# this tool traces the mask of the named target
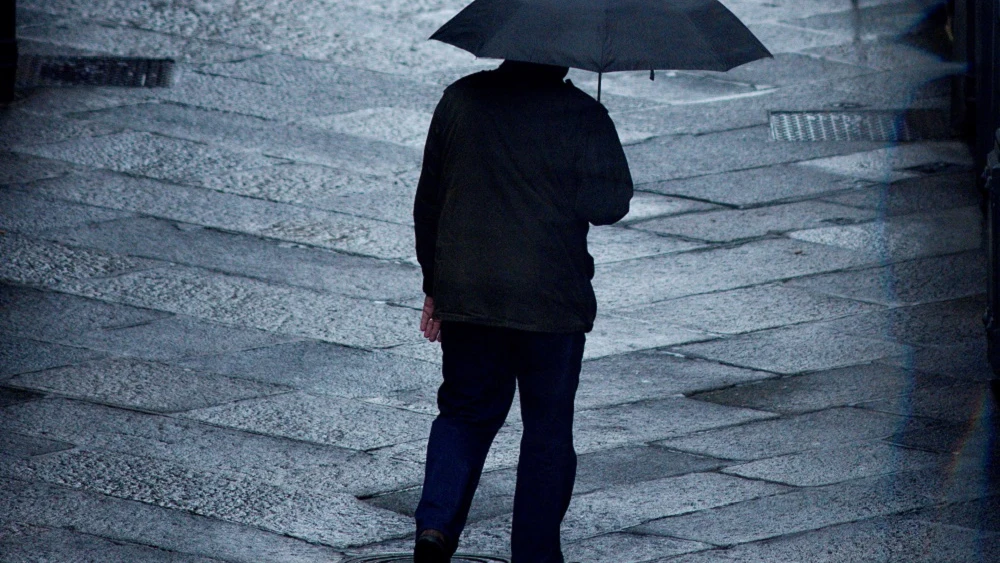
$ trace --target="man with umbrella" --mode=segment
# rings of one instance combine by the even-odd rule
[[[573,403],[584,349],[584,333],[591,330],[597,309],[591,282],[595,267],[585,245],[589,224],[613,224],[628,213],[633,184],[621,144],[606,109],[594,99],[564,80],[568,68],[508,61],[495,70],[469,76],[448,87],[435,112],[427,140],[414,211],[418,257],[424,273],[425,306],[421,326],[428,339],[442,341],[444,382],[438,396],[440,414],[433,424],[428,449],[424,490],[416,515],[419,536],[415,562],[446,562],[456,546],[490,446],[509,411],[517,383],[520,390],[523,430],[514,504],[512,546],[515,562],[562,562],[558,531],[572,492],[576,467],[572,438]]]
[[[580,372],[586,333],[592,329],[597,305],[591,285],[595,267],[586,242],[589,225],[611,225],[627,214],[633,186],[624,152],[605,107],[564,79],[570,66],[598,71],[666,68],[728,68],[749,54],[767,53],[744,27],[716,0],[653,2],[634,0],[477,0],[431,36],[485,57],[508,59],[497,69],[465,77],[447,88],[435,111],[428,134],[414,208],[417,254],[424,276],[425,303],[420,328],[429,340],[442,342],[444,381],[438,393],[439,412],[429,438],[423,494],[415,514],[417,529],[414,563],[447,563],[455,551],[489,450],[519,388],[523,426],[514,502],[511,544],[512,563],[563,563],[558,531],[572,494],[576,468],[572,437],[573,403]],[[706,29],[712,33],[738,31],[717,50],[697,35]]]

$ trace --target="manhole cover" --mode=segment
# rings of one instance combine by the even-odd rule
[[[17,79],[17,86],[22,87],[53,86],[73,86],[168,87],[172,81],[174,61],[170,59],[157,59],[110,57],[71,57],[26,55],[18,58]]]
[[[412,563],[412,553],[392,553],[388,554],[368,555],[347,559],[342,563],[388,563],[393,562]],[[460,553],[456,553],[451,560],[452,563],[509,563],[509,559],[496,556]]]
[[[794,112],[776,111],[770,112],[771,137],[780,141],[870,141],[901,142],[952,138],[950,118],[946,112],[938,110],[915,110],[893,111],[866,110],[862,111],[824,111]]]

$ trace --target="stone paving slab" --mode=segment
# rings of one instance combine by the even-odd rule
[[[739,207],[808,198],[821,194],[840,192],[850,189],[857,185],[856,181],[817,170],[795,165],[780,165],[726,172],[669,181],[640,184],[639,189],[664,194],[686,197]]]
[[[884,399],[860,405],[865,408],[909,416],[917,416],[951,421],[961,423],[975,420],[990,410],[989,404],[992,400],[989,384],[976,382],[957,385],[916,389],[903,400]]]
[[[158,33],[133,27],[105,25],[76,20],[67,20],[25,27],[20,26],[22,14],[18,13],[19,29],[17,38],[48,43],[55,45],[110,55],[137,57],[171,58],[184,63],[194,64],[215,63],[243,59],[257,54],[257,51],[214,42],[207,42],[172,34]],[[25,10],[29,13],[39,13]]]
[[[18,152],[65,161],[77,164],[154,178],[178,180],[193,175],[210,172],[217,173],[269,165],[280,161],[274,158],[223,149],[215,146],[145,133],[127,132],[54,143],[15,147]]]
[[[321,103],[332,103],[327,97],[340,102],[341,111],[353,111],[364,108],[395,106],[413,109],[432,110],[439,100],[443,87],[424,83],[362,68],[341,65],[272,53],[235,61],[197,66],[196,71],[200,74],[229,77],[246,81],[281,87],[282,91],[290,91],[302,100],[291,100],[293,104],[319,98]],[[263,109],[267,111],[282,111],[281,108]],[[324,112],[312,112],[311,116],[320,115]]]
[[[648,351],[611,356],[583,363],[576,399],[577,409],[584,409],[656,399],[731,386],[736,384],[770,378],[773,374],[730,366],[709,361],[683,357],[663,352]]]
[[[401,358],[393,355],[349,348],[323,342],[301,341],[250,350],[175,360],[174,364],[190,368],[288,386],[313,393],[353,398],[372,397],[383,397],[397,391],[438,384],[441,380],[440,367],[434,364]]]
[[[734,425],[744,428],[746,423],[775,417],[773,413],[733,407],[727,407],[681,397],[663,399],[577,412],[574,423],[574,443],[578,451],[589,452],[630,443],[648,442],[674,436],[686,435],[703,430]]]
[[[0,254],[6,258],[0,265],[0,280],[20,284],[39,286],[52,286],[82,279],[98,279],[153,268],[160,265],[151,261],[108,254],[103,252],[80,249],[54,243],[44,242],[13,234],[0,234]]]
[[[704,175],[734,170],[746,169],[849,154],[875,149],[877,143],[855,142],[806,143],[775,143],[770,139],[770,127],[751,127],[710,134],[691,136],[661,137],[642,144],[626,147],[625,152],[628,157],[633,179],[638,184]],[[670,154],[672,158],[664,159],[662,154]]]
[[[159,412],[175,412],[208,407],[241,400],[288,392],[288,388],[189,370],[129,359],[92,362],[80,365],[58,368],[16,376],[4,384],[11,386],[81,398],[95,402]]]
[[[830,321],[824,324],[826,329],[857,335],[866,335],[919,345],[944,346],[976,342],[982,338],[982,326],[980,316],[985,307],[983,296],[978,295],[973,297],[877,311]]]
[[[669,323],[715,333],[737,334],[803,322],[848,316],[878,310],[874,305],[846,300],[819,296],[782,284],[767,284],[741,289],[691,296],[659,302],[653,305],[621,312],[625,316],[653,323]]]
[[[588,233],[587,242],[588,251],[594,259],[595,264],[607,264],[639,258],[686,251],[706,247],[704,244],[656,234],[637,229],[641,229],[644,223],[640,223],[637,227],[628,229],[612,226],[592,227]]]
[[[827,30],[808,29],[794,21],[789,22],[771,23],[771,22],[751,24],[747,26],[751,31],[771,53],[792,53],[811,48],[838,45],[850,41],[850,34],[831,32]]]
[[[916,418],[905,424],[896,432],[886,438],[888,442],[905,447],[953,455],[956,462],[952,465],[957,469],[988,469],[990,465],[988,456],[993,447],[993,436],[995,432],[987,420],[977,419],[957,423],[941,421],[933,422]],[[984,409],[982,415],[992,415],[992,409]]]
[[[980,555],[1000,549],[1000,540],[995,536],[982,536],[978,531],[926,523],[905,522],[895,516],[839,525],[811,532],[741,545],[725,550],[713,550],[671,559],[675,563],[739,562],[744,563],[794,563],[805,561],[820,563],[836,563],[847,561],[862,563],[935,563],[941,561],[968,563],[983,561]]]
[[[895,2],[862,8],[858,11],[847,10],[815,15],[794,20],[787,20],[790,24],[839,34],[850,37],[856,33],[867,39],[886,38],[903,35],[922,22],[926,17],[925,11],[926,7],[917,2]]]
[[[886,261],[898,261],[977,250],[981,244],[981,214],[978,207],[964,207],[932,213],[915,214],[889,218],[885,220],[861,224],[819,228],[789,233],[791,238],[815,243],[833,245],[858,251],[865,251]]]
[[[899,356],[908,353],[912,348],[886,340],[845,334],[823,326],[814,324],[772,329],[709,342],[691,344],[673,348],[678,353],[711,359],[749,368],[785,374],[792,374],[851,366],[883,358]]]
[[[872,259],[845,249],[790,240],[763,240],[735,247],[727,247],[660,257],[653,257],[606,265],[599,265],[593,282],[599,308],[615,309],[632,308],[667,299],[736,288],[811,274],[835,271],[867,264]]]
[[[587,340],[584,352],[584,359],[592,359],[611,355],[705,340],[713,338],[713,335],[702,332],[660,323],[606,313],[597,317],[591,332],[587,334]]]
[[[4,458],[27,458],[39,455],[43,455],[75,448],[73,444],[7,431],[3,433],[0,437],[0,450]]]
[[[375,300],[397,300],[419,296],[422,277],[419,269],[413,265],[387,261],[375,261],[293,243],[281,242],[189,224],[144,217],[89,225],[74,228],[45,231],[43,237],[72,245],[96,248],[112,253],[143,257],[204,268],[287,285]]]
[[[182,314],[225,324],[255,328],[287,335],[307,337],[345,345],[377,348],[418,341],[421,335],[413,329],[420,316],[411,310],[363,300],[266,283],[239,277],[216,274],[193,268],[171,267],[92,282],[65,284],[61,289],[74,294]]]
[[[88,333],[75,335],[66,339],[68,343],[114,354],[156,361],[165,361],[182,357],[203,355],[249,349],[288,341],[292,338],[256,330],[227,326],[184,316],[173,316],[131,326],[95,330]]]
[[[0,329],[5,333],[46,341],[61,343],[74,342],[80,335],[100,330],[134,326],[171,316],[166,313],[108,303],[69,295],[0,284]]]
[[[934,377],[909,370],[877,364],[866,364],[796,376],[752,382],[725,389],[694,395],[699,400],[789,414],[816,411],[838,406],[852,406],[887,397],[898,397],[912,392],[915,387],[931,385],[929,392],[934,393],[943,384],[935,384]]]
[[[73,165],[59,161],[44,159],[7,151],[0,151],[0,184],[5,184],[17,182],[30,182],[41,179],[56,177],[68,173],[74,169]],[[5,206],[5,211],[12,209]]]
[[[757,0],[728,0],[726,6],[744,22],[758,22],[781,21],[821,14],[841,12],[850,9],[849,5],[838,3],[833,3],[826,0],[776,0],[762,3]],[[876,6],[895,2],[900,0],[862,0],[858,3],[860,7]]]
[[[317,396],[298,392],[185,412],[182,416],[218,425],[241,429],[247,431],[360,450],[369,450],[423,437],[429,434],[432,417],[348,399],[325,396]]]
[[[266,483],[310,490],[367,495],[413,486],[423,479],[423,465],[369,455],[341,448],[248,433],[189,420],[62,399],[40,399],[28,392],[4,388],[7,394],[21,393],[29,396],[8,404],[1,401],[4,429],[35,437],[41,436],[95,450],[114,451],[146,458],[160,459],[195,470],[205,470],[225,474],[236,474]]]
[[[906,418],[898,416],[855,408],[836,408],[817,412],[770,420],[756,421],[750,424],[717,429],[661,441],[659,445],[693,453],[734,460],[756,460],[866,440],[878,439],[890,436],[901,426]]]
[[[912,69],[901,69],[846,78],[831,84],[835,91],[862,97],[866,94],[878,97],[880,107],[894,109],[935,109],[947,111],[950,105],[951,85],[952,77],[961,74],[962,70],[950,64]]]
[[[702,543],[663,537],[638,535],[626,533],[610,533],[576,542],[569,543],[564,546],[564,555],[568,561],[617,561],[621,563],[638,563],[655,560],[663,557],[683,554],[702,550],[712,546]]]
[[[26,190],[7,188],[0,188],[0,205],[4,211],[0,218],[0,229],[28,235],[36,235],[45,230],[78,226],[132,216],[131,213],[72,203],[55,201],[36,197]]]
[[[260,200],[198,188],[183,186],[107,173],[94,174],[44,181],[31,188],[49,197],[148,215],[166,219],[268,238],[390,259],[409,258],[414,254],[413,231],[404,226],[337,213]]]
[[[40,89],[32,90],[29,96],[13,102],[13,107],[23,111],[55,118],[67,119],[67,114],[105,109],[122,105],[147,102],[155,100],[155,94],[148,89],[128,89],[109,87],[78,87],[69,89],[65,88]],[[93,53],[77,53],[66,47],[35,43],[25,40],[25,52],[39,55],[56,56],[64,56],[68,55],[85,56]],[[22,45],[19,40],[19,50]]]
[[[922,509],[905,515],[902,518],[945,525],[965,527],[970,529],[1000,532],[1000,511],[996,510],[1000,498],[992,496],[966,502],[949,504]]]
[[[234,151],[256,151],[275,157],[306,163],[325,165],[365,174],[390,175],[419,169],[419,153],[417,149],[336,132],[310,125],[278,122],[263,118],[224,111],[214,111],[186,106],[181,103],[155,103],[124,106],[74,116],[97,120],[130,128],[208,144],[212,147],[225,147]],[[181,180],[191,177],[203,177],[252,168],[254,166],[232,166],[225,169],[217,167],[183,168],[170,174],[142,174],[158,178]],[[274,165],[280,161],[272,157],[265,162]],[[174,145],[185,142],[173,140]],[[243,152],[242,159],[250,158]],[[145,134],[129,133],[134,136]]]
[[[903,262],[875,268],[800,278],[790,281],[789,285],[827,294],[891,306],[912,305],[957,299],[981,294],[986,284],[986,269],[985,258],[979,249],[968,252]]]
[[[393,107],[365,108],[351,112],[339,113],[305,120],[310,124],[333,131],[364,138],[387,142],[422,150],[429,130],[432,117],[432,112]]]
[[[946,375],[960,379],[979,381],[986,381],[994,378],[986,353],[986,341],[970,342],[956,346],[915,347],[910,353],[900,356],[880,360],[880,363],[899,366],[905,369],[916,369],[930,373]]]
[[[878,70],[890,70],[907,67],[925,66],[930,67],[941,67],[947,65],[939,57],[918,47],[894,42],[872,41],[863,41],[858,43],[852,42],[834,46],[809,48],[804,50],[805,54],[816,56],[839,62],[861,66]],[[953,69],[955,63],[951,63]]]
[[[726,242],[759,237],[812,227],[826,226],[832,224],[856,223],[874,218],[874,212],[824,202],[810,201],[742,210],[726,210],[692,214],[646,221],[636,224],[633,228],[659,233],[715,242]]]
[[[467,53],[428,42],[424,39],[451,14],[447,12],[436,18],[433,12],[426,17],[405,19],[381,15],[352,6],[307,4],[292,12],[273,5],[256,4],[243,10],[221,10],[208,4],[184,6],[162,5],[146,2],[121,3],[114,0],[107,0],[86,5],[66,6],[50,6],[45,3],[28,3],[26,8],[95,20],[110,20],[150,30],[300,55],[315,59],[323,59],[361,67],[372,66],[381,70],[401,71],[414,68],[425,69],[452,65],[472,58]],[[339,41],[331,42],[330,37],[338,37]],[[269,25],[261,25],[261,20],[267,21]]]
[[[841,194],[824,197],[824,201],[876,210],[881,215],[894,216],[964,207],[978,204],[978,195],[969,186],[974,185],[972,174],[967,172],[954,172],[904,179],[891,184],[878,184],[866,187],[861,187]]]
[[[28,523],[32,525],[76,530],[81,533],[105,538],[109,540],[155,546],[161,549],[240,563],[255,563],[262,560],[287,562],[334,563],[342,559],[334,549],[224,521],[152,505],[44,483],[11,480],[2,485],[4,518]]]
[[[948,475],[943,475],[936,470],[912,472],[902,472],[887,476],[861,479],[838,484],[795,491],[789,493],[741,502],[722,507],[664,519],[643,525],[638,531],[722,545],[732,545],[818,529],[833,525],[920,508],[945,500],[967,500],[980,494],[974,485],[966,483],[949,483]],[[767,514],[768,518],[759,518],[760,514]]]
[[[43,394],[31,391],[21,390],[0,386],[0,408],[36,401],[45,398]]]
[[[943,142],[939,141],[901,144],[887,148],[876,148],[866,151],[855,151],[849,154],[807,160],[803,159],[798,165],[848,177],[882,183],[888,183],[920,177],[921,173],[910,169],[918,166],[944,163],[960,166],[971,166],[970,154],[964,145],[955,141]]]
[[[618,224],[627,225],[653,218],[676,215],[698,211],[705,211],[719,208],[718,206],[690,199],[666,196],[654,193],[641,191],[641,186],[634,191],[629,207],[629,212]]]
[[[723,468],[723,472],[753,479],[759,479],[801,487],[816,487],[860,478],[935,467],[944,467],[950,460],[949,456],[894,446],[881,442],[868,442],[786,455]]]
[[[314,164],[286,164],[271,167],[248,170],[225,175],[210,175],[192,179],[195,184],[222,192],[350,214],[412,226],[412,212],[416,181],[398,177],[365,175]]]
[[[97,359],[105,356],[101,352],[28,339],[0,333],[0,380],[5,379],[13,375],[30,372]]]
[[[612,487],[603,490],[576,496],[571,503],[562,526],[562,536],[569,541],[586,538],[623,529],[666,516],[703,511],[710,508],[783,493],[788,489],[780,485],[732,477],[716,473],[693,473],[687,475]]]
[[[225,475],[190,469],[168,462],[118,453],[76,450],[14,463],[7,467],[0,466],[6,476],[29,480],[41,480],[55,484],[184,511],[338,547],[366,544],[409,531],[412,525],[409,520],[395,514],[365,505],[349,495],[283,488],[235,475]]]
[[[63,142],[72,143],[121,132],[121,128],[102,123],[62,119],[15,110],[3,112],[0,116],[0,149],[9,150],[22,146],[37,147],[41,145]]]
[[[768,85],[782,87],[795,86],[800,89],[803,85],[816,83],[829,84],[850,77],[871,74],[871,70],[853,65],[810,56],[795,52],[783,52],[770,49],[774,57],[761,59],[730,70],[724,73],[729,79],[761,85]],[[792,41],[817,41],[824,42],[831,37],[821,32],[812,32],[781,22],[754,26],[766,32],[778,35],[785,33],[792,35]],[[776,41],[786,41],[782,38],[776,37]],[[794,93],[790,90],[784,93]],[[702,71],[708,73],[712,71]]]
[[[33,561],[87,563],[128,563],[136,561],[146,561],[154,563],[222,563],[219,559],[201,557],[162,550],[157,548],[118,541],[114,541],[65,529],[30,526],[23,527],[16,523],[9,523],[0,528],[0,546],[7,561]],[[15,527],[14,532],[10,528],[11,524]]]

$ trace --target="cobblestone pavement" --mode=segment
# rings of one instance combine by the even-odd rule
[[[407,549],[439,371],[439,350],[417,333],[420,279],[413,255],[410,209],[426,126],[444,85],[462,75],[496,65],[424,38],[461,8],[465,0],[19,0],[21,52],[32,54],[104,54],[177,58],[177,80],[169,89],[55,88],[29,90],[0,117],[0,559],[7,561],[336,562],[354,554]],[[581,472],[563,532],[568,560],[586,562],[1000,561],[1000,526],[990,400],[981,320],[986,275],[970,158],[957,142],[779,142],[771,140],[767,110],[947,108],[951,66],[920,46],[912,32],[928,1],[862,0],[859,18],[848,0],[724,0],[777,55],[727,73],[610,74],[604,78],[604,100],[620,130],[639,190],[625,222],[592,230],[600,315],[588,342],[576,423]],[[514,413],[494,445],[462,550],[505,554],[520,420]],[[596,75],[572,71],[575,84],[596,92]]]

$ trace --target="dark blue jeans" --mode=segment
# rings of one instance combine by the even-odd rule
[[[514,502],[511,543],[512,563],[563,563],[559,530],[571,497],[576,471],[576,457],[572,441],[573,406],[581,367],[585,338],[583,333],[563,334],[541,333],[455,322],[442,322],[443,382],[438,394],[439,415],[433,423],[428,447],[423,494],[415,514],[418,534],[428,528],[443,532],[455,548],[465,523],[490,445],[509,412],[517,384],[520,394],[523,426]]]

